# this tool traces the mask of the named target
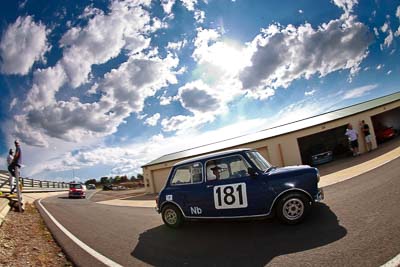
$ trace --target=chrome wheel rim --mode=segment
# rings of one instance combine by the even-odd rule
[[[290,220],[294,220],[298,219],[303,215],[304,211],[304,202],[297,198],[291,198],[284,203],[283,208],[283,214],[286,219]]]
[[[173,225],[177,223],[178,217],[175,211],[171,209],[167,209],[164,214],[164,216],[165,220],[168,224]]]

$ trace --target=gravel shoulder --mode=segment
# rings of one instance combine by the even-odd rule
[[[62,250],[57,244],[48,230],[35,206],[31,204],[27,204],[23,213],[10,211],[0,228],[0,266],[8,267],[29,266],[73,266],[66,258]]]

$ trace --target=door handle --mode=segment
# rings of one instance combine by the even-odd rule
[[[206,188],[210,188],[214,187],[214,185],[207,185]]]

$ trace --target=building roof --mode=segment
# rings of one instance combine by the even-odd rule
[[[185,160],[175,163],[174,166],[183,164],[190,163],[195,161],[199,161],[203,160],[207,158],[214,157],[212,158],[217,157],[224,156],[230,154],[245,151],[250,151],[253,149],[247,148],[240,148],[238,149],[234,149],[217,152],[211,153],[207,153],[209,154],[199,156]]]
[[[400,100],[400,92],[389,95],[364,102],[340,109],[293,122],[270,128],[258,131],[258,132],[237,137],[189,149],[165,155],[158,158],[142,166],[144,167],[171,161],[191,157],[221,150],[262,140],[297,131],[318,125],[354,115],[384,105]]]

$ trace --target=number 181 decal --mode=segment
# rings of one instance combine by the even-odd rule
[[[238,184],[233,184],[217,186],[214,187],[214,201],[216,209],[224,209],[245,208],[248,206],[247,199],[247,192],[245,183],[236,183]]]

